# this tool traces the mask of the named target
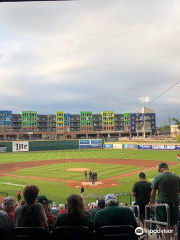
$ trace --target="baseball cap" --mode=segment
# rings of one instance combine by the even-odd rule
[[[113,199],[117,200],[116,196],[114,195],[116,194],[107,194],[105,197],[105,204],[108,200]]]
[[[103,208],[101,207],[105,207],[105,200],[101,199],[99,199],[98,202],[98,207]]]
[[[5,198],[3,202],[3,207],[9,207],[7,208],[14,206],[16,206],[18,204],[15,198],[11,196],[9,196]]]
[[[52,200],[48,200],[46,196],[42,195],[38,196],[38,202],[42,204],[48,204],[54,202]]]
[[[144,178],[146,178],[146,176],[144,172],[140,172],[139,175],[139,177]]]
[[[159,172],[161,168],[168,168],[168,165],[166,163],[162,163],[160,164],[159,164],[158,168],[158,172]]]

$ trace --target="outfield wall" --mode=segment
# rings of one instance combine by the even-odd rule
[[[79,149],[79,140],[61,140],[57,141],[22,141],[4,142],[0,142],[0,148],[3,152],[4,147],[7,150],[4,152],[18,152],[35,151],[60,150],[64,150]]]
[[[101,139],[93,140],[95,139],[91,140],[83,139],[85,140],[68,140],[46,141],[22,141],[4,142],[0,142],[0,152],[18,152],[37,151],[58,150],[63,150],[84,149],[103,149],[101,148],[108,149],[127,149],[152,150],[179,150],[180,152],[180,144],[164,144],[166,145],[160,144],[141,144],[112,142],[105,142],[102,146],[102,142]]]
[[[130,144],[124,143],[126,144],[121,144],[121,147],[117,147],[117,143],[113,143],[112,141],[112,143],[108,142],[109,143],[104,143],[103,146],[104,149],[118,149],[116,148],[123,149],[121,148],[126,149],[131,149],[148,150],[180,150],[180,145],[176,144],[177,145],[173,144],[164,144],[166,145],[162,144]]]

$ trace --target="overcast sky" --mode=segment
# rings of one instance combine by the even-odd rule
[[[79,1],[65,2],[0,3],[0,110],[12,110],[14,114],[24,110],[35,110],[43,114],[54,113],[59,110],[68,113],[78,113],[84,110],[90,110],[97,114],[107,110],[112,110],[116,113],[133,112],[142,107],[138,97],[149,96],[151,100],[175,83],[180,80],[180,1],[166,0],[137,1],[129,0],[106,0],[83,0]],[[157,124],[163,124],[168,123],[168,115],[180,118],[180,84],[148,106],[157,113]]]

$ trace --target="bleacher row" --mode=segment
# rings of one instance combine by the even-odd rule
[[[136,234],[135,233],[135,229],[131,226],[126,226],[106,226],[102,227],[97,230],[93,230],[88,228],[89,227],[81,226],[68,226],[58,227],[54,229],[53,228],[52,226],[49,226],[50,230],[50,232],[41,227],[37,227],[33,228],[29,227],[17,227],[8,233],[4,232],[5,231],[0,230],[0,239],[3,240],[137,240],[138,238]]]

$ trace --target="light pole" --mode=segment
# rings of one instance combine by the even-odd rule
[[[145,109],[146,104],[150,101],[150,98],[147,96],[142,96],[144,97],[140,97],[139,99],[142,104],[143,102],[144,111]],[[146,137],[145,124],[145,111],[144,114],[142,110],[143,124],[143,133],[144,137]]]

